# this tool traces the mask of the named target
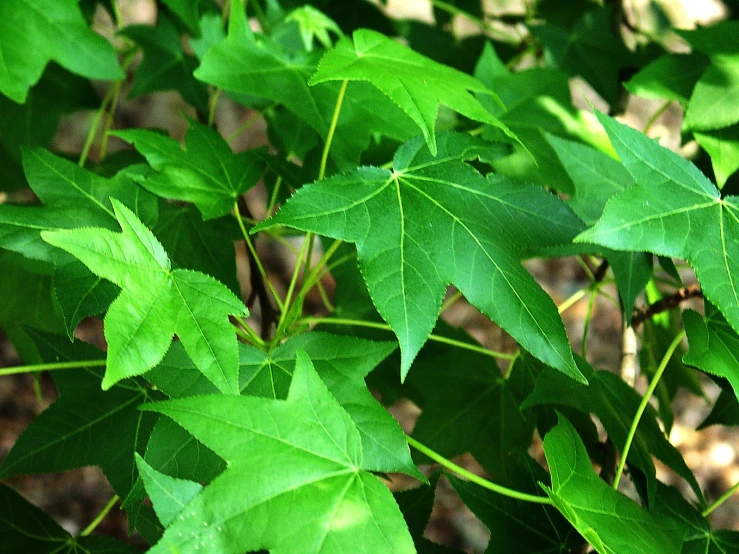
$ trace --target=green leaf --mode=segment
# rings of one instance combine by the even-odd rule
[[[673,554],[680,551],[681,536],[672,520],[656,516],[644,510],[627,497],[615,491],[596,475],[581,440],[572,426],[564,417],[560,416],[558,425],[544,437],[544,449],[552,478],[552,488],[544,487],[547,493],[561,512],[599,554],[642,554],[646,552],[658,554]]]
[[[684,310],[682,315],[689,346],[687,353],[683,357],[683,362],[713,375],[726,378],[732,386],[735,396],[739,397],[739,337],[726,320],[710,303],[706,303],[706,312],[705,319],[693,310]]]
[[[86,553],[93,554],[136,554],[139,550],[130,545],[117,541],[111,537],[97,536],[73,537],[47,514],[28,501],[10,487],[0,484],[0,534],[3,538],[3,548],[6,552],[70,554]]]
[[[187,28],[192,34],[198,36],[200,35],[199,6],[202,0],[161,0],[168,7]]]
[[[54,288],[70,338],[74,329],[83,318],[104,311],[116,295],[116,287],[93,274],[72,257],[44,242],[40,236],[41,231],[91,226],[118,228],[109,197],[115,197],[137,213],[140,218],[151,225],[157,218],[157,199],[138,186],[122,171],[109,180],[39,148],[24,151],[23,160],[26,175],[33,191],[43,203],[42,208],[0,204],[0,247],[18,252],[29,258],[55,263]]]
[[[228,469],[189,503],[153,549],[152,554],[168,553],[174,550],[193,551],[196,547],[228,554],[265,548],[276,554],[304,552],[341,553],[414,552],[413,542],[400,512],[389,491],[378,479],[363,469],[361,437],[352,420],[328,391],[305,354],[299,353],[287,401],[262,398],[211,396],[181,399],[149,405],[149,409],[171,417],[228,462]],[[273,468],[268,479],[262,477],[266,464]],[[285,529],[293,529],[296,533],[285,533]]]
[[[285,22],[289,22],[293,21],[298,24],[301,38],[303,42],[304,49],[308,52],[312,51],[314,37],[319,41],[324,48],[330,48],[332,44],[329,34],[329,30],[338,36],[342,36],[342,31],[335,22],[320,11],[309,5],[306,5],[295,9],[285,17]]]
[[[153,92],[167,90],[176,90],[182,98],[202,112],[208,112],[208,95],[207,88],[193,77],[193,71],[197,65],[196,57],[183,52],[180,34],[168,18],[160,14],[156,26],[142,25],[132,25],[123,29],[119,32],[135,42],[143,50],[143,59],[135,74],[134,82],[128,97],[133,98]]]
[[[634,180],[621,163],[604,153],[588,145],[564,139],[551,134],[546,134],[546,139],[556,153],[560,162],[571,179],[575,188],[575,194],[568,202],[577,215],[587,224],[592,224],[600,217],[606,204],[611,197],[630,188],[634,185]]]
[[[422,411],[413,429],[413,437],[433,450],[448,458],[469,452],[481,464],[496,482],[509,479],[511,470],[511,452],[527,449],[531,442],[534,426],[532,421],[528,421],[518,406],[521,400],[509,381],[503,379],[494,360],[481,354],[455,348],[446,344],[428,343],[420,353],[415,364],[416,369],[409,376],[407,384],[419,392],[423,400],[421,404]],[[442,335],[471,344],[475,342],[464,332],[447,333],[442,331]]]
[[[429,540],[423,535],[428,524],[433,508],[437,486],[441,473],[437,471],[428,478],[430,484],[394,493],[395,498],[408,526],[417,551],[424,554],[444,554],[459,553],[460,551],[445,547]]]
[[[734,394],[722,389],[710,413],[705,419],[696,429],[700,430],[713,425],[739,426],[739,402]]]
[[[513,499],[487,490],[451,475],[446,476],[464,503],[487,527],[491,536],[486,553],[523,552],[530,554],[576,551],[583,541],[564,517],[553,507],[540,504],[533,504]],[[524,474],[528,471],[529,475],[522,475],[515,481],[517,490],[531,494],[540,494],[539,482],[549,482],[546,473],[533,459],[521,456],[516,461],[519,465],[519,473]]]
[[[37,84],[29,91],[25,103],[20,105],[0,94],[0,134],[14,158],[21,160],[21,147],[47,147],[53,138],[62,115],[82,109],[95,109],[100,102],[89,81],[66,71],[55,64],[50,64]]]
[[[53,373],[54,382],[60,395],[59,399],[33,420],[20,436],[0,467],[0,479],[18,475],[58,472],[86,466],[100,466],[116,493],[123,497],[129,493],[137,477],[133,454],[142,452],[156,419],[150,414],[139,411],[139,406],[157,396],[152,395],[143,381],[138,380],[115,386],[106,392],[100,390],[103,369],[87,367],[82,363],[78,369],[61,370]],[[104,359],[104,353],[89,344],[79,341],[72,343],[65,337],[28,329],[29,335],[33,338],[45,362],[62,362]]]
[[[238,360],[236,336],[228,320],[228,315],[246,315],[248,311],[237,297],[218,281],[201,273],[180,269],[172,270],[169,258],[155,237],[128,208],[115,199],[111,199],[122,234],[99,228],[89,228],[41,233],[43,239],[80,259],[94,273],[120,286],[122,291],[110,307],[105,318],[105,334],[108,345],[108,356],[103,388],[107,389],[122,379],[144,373],[161,361],[176,333],[199,370],[224,393],[238,394]]]
[[[686,501],[684,497],[674,488],[661,484],[658,491],[655,513],[663,517],[671,519],[677,523],[678,527],[676,534],[683,536],[681,554],[726,554],[739,551],[739,532],[727,530],[712,530],[709,521],[698,511]]]
[[[2,279],[0,279],[0,297],[4,299],[0,304],[0,326],[15,348],[18,354],[25,363],[37,363],[41,361],[37,348],[26,329],[30,327],[56,333],[64,333],[64,327],[59,308],[54,302],[51,276],[46,273],[51,270],[48,265],[26,260],[17,254],[0,250],[0,268],[2,268]]]
[[[662,147],[639,132],[599,114],[601,120],[626,168],[637,182],[634,187],[612,198],[597,223],[576,238],[574,242],[591,242],[619,250],[652,252],[660,255],[685,259],[694,269],[706,297],[719,308],[734,329],[739,328],[739,290],[733,277],[739,270],[739,205],[735,197],[721,198],[715,186],[690,162]]]
[[[297,351],[302,350],[310,356],[319,374],[332,394],[349,414],[360,433],[363,447],[365,468],[380,472],[401,472],[423,479],[411,459],[405,436],[397,422],[375,399],[365,385],[364,377],[397,347],[394,343],[368,341],[357,338],[314,331],[293,337],[267,354],[247,345],[240,345],[240,389],[242,394],[279,399],[286,398],[296,362]],[[177,398],[193,395],[212,394],[216,392],[213,386],[202,378],[194,381],[186,377],[195,375],[191,363],[180,349],[173,347],[160,365],[146,376],[169,396]]]
[[[263,172],[261,158],[251,150],[234,155],[227,143],[214,129],[195,121],[190,121],[190,126],[185,137],[185,149],[175,140],[152,130],[134,129],[110,133],[133,144],[157,173],[138,180],[147,189],[161,197],[193,202],[201,212],[206,221],[229,213],[239,196],[254,186]]]
[[[710,155],[716,182],[719,188],[723,188],[728,178],[739,169],[739,125],[732,125],[732,126],[717,130],[700,132],[694,132],[694,136],[699,145]]]
[[[739,53],[731,56],[718,56],[713,58],[711,64],[696,84],[689,102],[685,117],[685,126],[692,130],[707,130],[718,129],[739,123],[739,70]]]
[[[620,450],[625,443],[630,426],[641,400],[640,395],[616,375],[607,371],[595,371],[581,359],[580,367],[589,382],[588,386],[565,379],[557,372],[548,368],[537,377],[534,391],[522,403],[521,410],[540,405],[568,406],[582,412],[596,414],[616,447]],[[702,498],[702,490],[679,452],[669,441],[657,422],[655,410],[650,406],[643,414],[628,456],[628,462],[646,474],[648,482],[648,497],[652,502],[656,489],[656,471],[651,456],[658,458],[690,484],[698,498]]]
[[[646,65],[628,81],[624,85],[629,92],[635,95],[650,99],[666,99],[679,101],[683,106],[687,106],[691,95],[696,83],[709,65],[709,61],[704,55],[697,53],[690,54],[668,54],[660,57]]]
[[[631,317],[637,297],[644,291],[645,287],[652,277],[654,265],[652,253],[634,252],[610,251],[605,253],[614,275],[623,307],[622,311],[627,322],[631,323]]]
[[[236,226],[232,219],[220,219],[204,222],[198,211],[189,206],[178,206],[166,203],[161,206],[157,224],[153,231],[160,240],[175,267],[194,269],[211,276],[227,286],[234,293],[239,294],[239,286],[236,276],[236,256],[233,245],[234,230]]]
[[[412,362],[436,323],[446,286],[453,282],[471,303],[502,326],[531,353],[576,379],[583,379],[575,366],[564,328],[553,303],[518,261],[527,245],[567,244],[582,223],[556,197],[535,186],[516,185],[503,179],[487,180],[462,160],[475,157],[485,149],[485,143],[464,135],[440,135],[438,157],[432,157],[419,138],[408,142],[396,152],[392,170],[367,167],[301,188],[272,219],[254,228],[258,230],[280,224],[356,243],[362,274],[378,310],[398,336],[402,354],[401,375],[405,377]]]
[[[611,5],[599,9],[586,11],[570,30],[546,24],[532,27],[531,31],[545,46],[548,60],[552,64],[566,71],[570,75],[579,75],[588,82],[605,101],[612,105],[616,102],[620,89],[619,71],[625,66],[633,64],[633,55],[625,47],[622,40],[613,33],[611,23],[613,15]]]
[[[183,509],[204,487],[195,482],[168,476],[155,470],[149,465],[144,460],[137,452],[135,455],[136,463],[155,511],[160,521],[165,527],[171,524]]]
[[[416,124],[421,130],[432,155],[436,155],[437,149],[434,129],[440,103],[466,117],[498,127],[511,139],[518,140],[512,132],[477,101],[470,91],[495,96],[492,92],[473,77],[433,61],[379,33],[368,29],[360,29],[353,33],[353,43],[348,39],[340,40],[334,49],[326,53],[309,83],[313,85],[328,81],[369,81],[398,105]]]
[[[301,52],[292,53],[268,37],[254,34],[249,30],[243,11],[237,7],[232,8],[228,37],[208,50],[195,74],[197,78],[233,93],[250,95],[249,99],[236,98],[250,106],[264,98],[283,105],[310,126],[325,140],[328,134],[340,88],[340,83],[327,83],[309,87],[308,80],[315,71],[320,54]],[[342,169],[352,169],[357,165],[361,153],[367,148],[371,137],[378,133],[402,142],[417,133],[417,128],[409,117],[391,100],[369,83],[356,82],[347,87],[329,157]]]
[[[3,2],[0,6],[0,34],[3,38],[0,48],[0,92],[18,104],[26,102],[28,89],[38,81],[47,63],[52,60],[73,73],[92,79],[111,80],[123,79],[124,75],[119,66],[112,45],[106,40],[89,29],[75,0],[19,0],[15,2]]]

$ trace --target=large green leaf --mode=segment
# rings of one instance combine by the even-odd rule
[[[66,554],[136,554],[139,550],[130,545],[119,542],[112,538],[98,535],[79,537],[74,537],[47,514],[28,501],[11,488],[0,484],[0,534],[3,538],[3,551],[10,553],[43,553]]]
[[[323,139],[327,138],[340,88],[340,83],[326,83],[308,87],[308,80],[315,71],[320,56],[319,52],[290,52],[271,38],[251,33],[239,2],[232,8],[228,37],[210,48],[203,58],[201,65],[194,73],[197,78],[231,92],[249,97],[236,96],[237,100],[250,105],[266,100],[282,104],[316,131]],[[409,117],[388,98],[369,83],[355,82],[348,86],[341,108],[330,153],[331,158],[341,169],[350,169],[358,164],[360,155],[367,147],[372,136],[377,133],[399,140],[405,140],[417,133],[417,128]]]
[[[502,123],[482,106],[470,91],[495,96],[492,92],[475,78],[433,61],[379,33],[368,29],[354,31],[353,42],[347,38],[338,42],[334,49],[326,53],[309,83],[313,85],[328,81],[369,81],[397,104],[415,123],[421,130],[432,155],[437,153],[436,137],[434,129],[440,103],[468,118],[493,125],[503,130],[508,137],[515,140],[515,135]]]
[[[646,552],[658,554],[674,554],[681,551],[682,538],[673,521],[658,517],[644,510],[630,499],[609,487],[594,471],[582,442],[573,427],[564,417],[560,416],[560,422],[544,437],[544,449],[552,478],[552,486],[544,488],[560,511],[599,554],[642,554]]]
[[[183,52],[181,37],[174,25],[168,18],[160,14],[156,26],[142,25],[133,25],[122,29],[121,34],[133,40],[144,52],[143,61],[136,71],[133,85],[129,94],[130,97],[136,97],[152,92],[164,90],[177,90],[183,99],[204,113],[208,110],[208,94],[206,86],[193,77],[193,71],[198,63],[194,56]]]
[[[634,187],[612,198],[597,223],[576,238],[576,242],[591,242],[619,250],[644,251],[687,260],[695,271],[705,296],[719,308],[734,329],[739,329],[739,290],[734,277],[739,271],[739,204],[735,196],[721,198],[717,189],[693,164],[661,146],[641,133],[603,115],[598,115],[623,163],[637,183]]]
[[[522,409],[540,405],[567,406],[598,417],[615,446],[620,450],[626,441],[630,426],[641,400],[640,395],[616,375],[607,371],[595,371],[581,360],[582,373],[590,380],[588,386],[565,379],[556,371],[547,368],[537,378],[534,390],[522,403]],[[643,415],[626,460],[646,475],[648,483],[648,496],[651,502],[657,489],[656,472],[652,457],[658,458],[688,482],[698,497],[702,499],[702,491],[694,476],[678,451],[669,441],[657,422],[656,412],[650,405]]]
[[[280,224],[356,243],[362,275],[380,314],[390,324],[399,339],[402,355],[401,373],[404,377],[435,324],[447,284],[454,283],[471,303],[502,326],[531,353],[574,378],[583,380],[575,365],[563,326],[553,303],[518,261],[526,248],[568,243],[582,222],[556,197],[534,186],[517,185],[503,179],[486,179],[462,160],[472,158],[485,151],[485,143],[464,135],[440,135],[438,157],[432,156],[419,137],[407,143],[396,152],[392,170],[367,167],[301,188],[273,218],[258,226],[257,230]]]
[[[224,393],[238,394],[238,357],[236,336],[228,319],[228,315],[246,315],[248,311],[234,294],[213,278],[198,272],[180,269],[172,270],[169,258],[156,238],[129,209],[115,199],[110,200],[123,233],[115,233],[107,229],[95,228],[42,232],[42,238],[51,244],[69,252],[88,266],[92,272],[120,286],[122,291],[110,307],[105,318],[105,334],[108,345],[107,367],[102,386],[106,389],[122,379],[144,373],[161,361],[176,333],[199,370]]]
[[[294,369],[297,351],[302,350],[310,356],[319,374],[332,394],[349,414],[360,433],[364,455],[364,462],[367,469],[384,472],[403,472],[418,478],[422,477],[412,462],[404,434],[397,422],[374,398],[365,385],[364,377],[397,347],[394,343],[369,341],[349,336],[329,334],[317,331],[294,336],[268,353],[247,345],[240,345],[240,389],[243,395],[262,396],[275,399],[284,399],[287,395]],[[179,348],[173,347],[160,365],[146,377],[172,398],[217,393],[212,384],[194,372],[190,361]]]
[[[228,554],[267,548],[274,554],[286,554],[302,552],[341,553],[414,552],[413,542],[397,505],[385,485],[364,469],[361,438],[353,422],[323,384],[307,356],[302,352],[297,354],[297,361],[288,397],[285,401],[254,397],[205,396],[174,400],[150,405],[150,409],[171,417],[228,462],[228,469],[190,502],[150,553],[189,552],[199,549]]]
[[[214,129],[192,120],[185,138],[185,151],[178,141],[151,130],[135,129],[113,132],[115,136],[132,143],[157,173],[138,180],[142,185],[153,193],[166,198],[193,202],[201,212],[205,221],[225,215],[232,209],[238,197],[256,184],[263,171],[261,157],[254,152],[248,151],[234,155],[224,139]]]
[[[156,420],[151,414],[139,411],[138,407],[151,399],[162,397],[152,393],[141,379],[117,385],[105,392],[99,387],[104,370],[84,365],[84,361],[104,359],[104,353],[91,345],[80,341],[70,342],[66,337],[28,330],[45,362],[66,362],[81,361],[79,368],[53,372],[53,379],[61,397],[33,420],[20,436],[0,467],[0,478],[18,475],[59,472],[92,465],[100,466],[117,494],[124,496],[131,490],[137,477],[133,456],[135,452],[142,452]]]
[[[106,40],[89,29],[75,0],[19,0],[12,2],[1,2],[0,7],[0,76],[0,92],[18,103],[24,103],[30,87],[38,81],[47,63],[52,59],[73,73],[89,78],[108,80],[122,79],[124,75],[119,66],[112,45]]]
[[[689,349],[683,358],[683,362],[714,375],[726,378],[732,386],[735,396],[739,397],[739,337],[726,320],[710,303],[706,303],[706,310],[705,319],[693,310],[685,310],[682,315],[689,345]]]

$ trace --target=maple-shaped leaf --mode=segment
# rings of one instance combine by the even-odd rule
[[[111,134],[133,144],[157,173],[140,179],[140,183],[150,191],[162,197],[192,202],[197,206],[206,221],[224,215],[232,209],[238,197],[256,184],[264,169],[260,156],[251,150],[235,154],[216,130],[195,121],[191,121],[185,137],[185,150],[178,141],[154,131],[141,129],[118,131]]]
[[[673,554],[680,551],[681,533],[677,532],[677,525],[672,520],[656,516],[642,508],[632,500],[613,489],[595,473],[582,441],[570,422],[560,415],[558,424],[544,437],[544,449],[552,480],[552,486],[544,489],[564,516],[599,554],[642,554],[646,552],[658,554]]]
[[[148,25],[134,25],[124,28],[120,33],[135,42],[143,51],[143,59],[135,74],[134,81],[129,96],[133,98],[152,92],[166,90],[177,90],[184,100],[203,112],[207,112],[208,102],[207,87],[193,77],[193,71],[197,66],[197,60],[194,56],[183,52],[181,37],[174,25],[167,17],[159,15],[156,27]]]
[[[291,52],[270,37],[253,33],[248,26],[241,1],[236,0],[232,9],[227,37],[207,50],[200,66],[194,73],[195,77],[232,93],[238,93],[237,100],[250,106],[265,99],[283,105],[307,124],[325,141],[328,135],[341,86],[338,82],[324,83],[309,87],[308,81],[315,71],[321,54],[317,52]],[[348,85],[341,107],[330,152],[330,158],[341,169],[351,169],[359,163],[360,154],[367,149],[371,137],[380,134],[402,142],[418,133],[417,128],[412,120],[391,100],[369,83],[355,82]]]
[[[402,354],[401,370],[403,378],[435,325],[448,283],[454,283],[470,302],[506,330],[531,353],[575,379],[584,380],[574,362],[565,329],[552,301],[522,266],[519,259],[527,248],[568,243],[583,224],[558,198],[535,186],[518,185],[502,179],[487,179],[462,160],[474,158],[486,149],[486,143],[465,135],[449,134],[439,136],[439,156],[433,157],[419,136],[397,150],[392,169],[368,167],[302,187],[273,218],[256,227],[255,231],[279,224],[356,243],[360,268],[377,310],[398,336]]]
[[[317,371],[329,390],[351,417],[361,435],[365,466],[368,470],[383,472],[401,472],[423,479],[412,461],[404,433],[398,423],[378,402],[369,391],[364,381],[365,376],[398,347],[395,342],[374,342],[350,336],[313,331],[292,337],[267,353],[251,346],[239,344],[239,376],[241,393],[245,395],[262,396],[281,400],[287,396],[296,361],[297,351],[303,351],[309,355]],[[173,398],[217,393],[212,384],[192,370],[192,364],[179,347],[173,347],[159,366],[148,374],[147,378],[166,394]]]
[[[597,114],[623,163],[636,182],[635,186],[611,198],[602,216],[594,225],[576,238],[576,242],[590,242],[618,250],[643,251],[686,260],[694,269],[704,294],[723,314],[734,329],[739,329],[739,288],[734,277],[739,271],[739,199],[734,196],[721,197],[716,187],[690,162],[642,134],[602,114]]]
[[[127,208],[115,199],[111,200],[122,234],[99,228],[86,228],[42,233],[42,239],[80,259],[93,273],[118,285],[123,290],[107,311],[104,330],[108,346],[108,356],[103,388],[107,389],[122,379],[144,373],[161,361],[176,333],[199,370],[224,393],[238,394],[238,357],[236,336],[228,319],[228,315],[247,315],[248,311],[239,299],[221,283],[202,273],[181,269],[172,270],[168,256],[151,231]]]
[[[121,79],[124,75],[119,66],[112,45],[88,27],[75,0],[19,0],[0,3],[0,61],[0,92],[18,103],[24,103],[30,87],[38,81],[47,63],[52,59],[73,73],[92,79],[110,80]]]
[[[369,81],[398,105],[420,128],[432,154],[436,155],[437,147],[434,129],[440,103],[473,120],[490,124],[502,129],[509,138],[517,140],[514,134],[498,119],[485,109],[470,91],[495,96],[492,92],[475,78],[425,57],[378,32],[367,29],[361,29],[354,32],[352,41],[347,38],[339,41],[333,50],[326,53],[308,84],[313,85],[328,81]]]
[[[146,224],[154,224],[158,214],[157,199],[130,179],[124,170],[109,179],[92,172],[40,148],[23,150],[23,162],[25,173],[32,190],[44,205],[38,206],[0,204],[0,247],[17,252],[28,258],[54,263],[53,287],[70,336],[79,322],[85,317],[103,312],[118,293],[115,286],[90,272],[84,265],[68,254],[44,242],[39,236],[43,230],[69,229],[82,226],[106,227],[112,230],[119,228],[109,197],[115,197],[133,210]]]
[[[295,9],[285,17],[285,22],[294,22],[298,25],[304,49],[309,52],[313,50],[313,41],[314,37],[326,48],[330,48],[332,43],[328,33],[330,31],[341,37],[342,32],[338,25],[330,18],[312,6],[307,5]]]
[[[227,462],[229,467],[186,506],[150,552],[156,554],[202,551],[233,554],[266,548],[274,554],[288,554],[304,552],[374,554],[378,552],[415,553],[411,537],[399,509],[387,487],[364,468],[360,434],[351,419],[323,384],[306,354],[299,352],[287,400],[275,400],[257,397],[201,396],[150,404],[147,408],[172,418]]]
[[[141,379],[119,384],[106,391],[101,391],[102,368],[89,365],[90,361],[104,360],[104,353],[91,345],[78,340],[71,342],[64,336],[28,329],[28,334],[36,345],[44,362],[50,363],[82,361],[77,368],[54,372],[52,376],[60,396],[54,403],[34,419],[21,434],[0,467],[0,478],[22,475],[58,472],[89,466],[99,466],[118,495],[125,496],[130,492],[137,477],[133,454],[143,451],[156,420],[151,414],[138,410],[139,405],[163,396],[151,391]]]

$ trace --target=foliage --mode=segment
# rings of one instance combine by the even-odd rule
[[[712,528],[710,517],[739,487],[710,500],[669,436],[678,389],[701,396],[704,373],[722,389],[703,425],[739,425],[739,92],[738,22],[731,19],[697,30],[675,32],[666,21],[641,30],[620,2],[525,2],[526,11],[489,14],[480,0],[432,1],[435,24],[394,19],[377,2],[158,0],[156,22],[124,26],[118,0],[0,1],[0,325],[26,365],[0,370],[2,376],[49,371],[60,397],[30,423],[0,465],[0,479],[99,465],[116,493],[107,507],[79,537],[73,537],[12,489],[0,485],[0,533],[9,552],[132,552],[133,546],[89,533],[120,499],[130,524],[157,553],[451,552],[424,536],[439,481],[445,479],[492,534],[487,552],[575,552],[621,553],[737,552],[739,532]],[[617,293],[625,335],[641,338],[641,352],[624,351],[624,367],[594,367],[586,346],[596,296],[608,297],[609,284]],[[186,105],[184,138],[128,125],[120,114],[122,100],[169,90]],[[558,305],[529,272],[524,260],[576,257],[591,283]],[[444,321],[444,310],[463,299],[506,333],[508,349],[494,351]],[[671,105],[685,112],[682,141],[696,140],[700,152],[691,162],[647,136],[653,122]],[[53,138],[61,117],[93,109],[87,141],[77,154],[63,153]],[[664,102],[641,132],[618,121],[630,94]],[[294,252],[294,269],[281,288],[258,246],[279,242]],[[582,344],[575,351],[560,314],[588,297]],[[264,120],[270,147],[232,151],[234,140],[257,120]],[[581,77],[605,108],[582,110],[573,105],[569,83]],[[82,321],[102,319],[105,352],[74,337]],[[217,126],[224,102],[244,107],[245,122],[228,136]],[[387,409],[401,398],[421,409],[408,435]],[[655,458],[687,485],[686,495],[660,481]],[[644,394],[627,377],[637,355],[649,385]],[[484,478],[450,460],[467,452],[484,470]],[[398,474],[417,480],[417,487],[397,492]],[[454,34],[460,19],[476,31],[463,38]],[[545,461],[531,456],[542,436]],[[684,300],[700,297],[706,300],[683,310]],[[679,38],[691,52],[670,50]],[[95,31],[113,25],[109,40]],[[623,493],[625,475],[636,493]]]

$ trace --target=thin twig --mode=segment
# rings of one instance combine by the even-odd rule
[[[640,307],[636,307],[632,313],[631,324],[635,328],[645,321],[660,313],[670,310],[678,306],[683,302],[692,298],[702,298],[703,294],[699,284],[694,284],[680,289],[671,295],[665,297],[654,303],[647,306]]]

